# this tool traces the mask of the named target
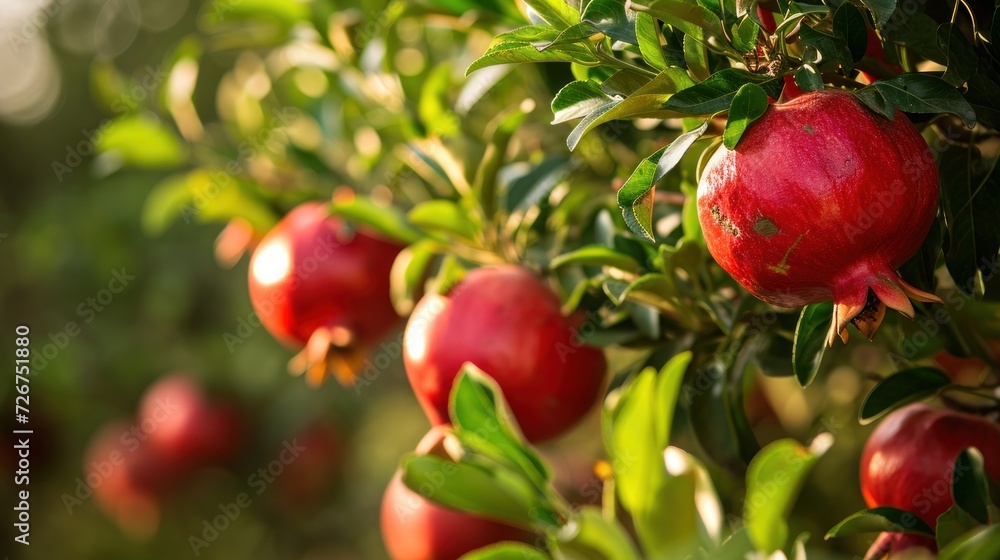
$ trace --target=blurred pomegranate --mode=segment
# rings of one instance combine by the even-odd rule
[[[280,500],[291,510],[311,510],[322,505],[335,485],[341,472],[345,450],[345,442],[340,430],[331,424],[324,422],[314,422],[293,439],[305,449],[296,460],[287,465],[284,475],[276,480],[276,487]]]
[[[305,349],[290,364],[290,369],[299,372],[308,371],[310,382],[319,383],[332,371],[343,384],[353,382],[367,349],[390,331],[400,321],[390,301],[389,276],[392,265],[402,247],[363,229],[353,229],[341,220],[330,216],[327,205],[320,202],[309,202],[296,207],[263,238],[250,260],[249,291],[253,307],[266,329],[276,338],[287,345]]]
[[[175,463],[157,453],[154,447],[131,436],[133,427],[131,423],[122,420],[106,424],[92,439],[84,458],[85,484],[93,494],[98,505],[130,535],[142,539],[150,537],[157,529],[163,497],[186,472],[186,466]]]
[[[210,402],[199,385],[191,378],[182,374],[171,374],[158,380],[147,390],[140,403],[136,424],[141,433],[136,435],[141,439],[147,438],[160,454],[170,458],[175,462],[192,466],[224,463],[233,458],[241,447],[245,422],[240,411],[232,403],[216,403]]]

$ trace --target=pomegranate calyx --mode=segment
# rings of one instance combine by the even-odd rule
[[[316,328],[303,349],[288,362],[288,369],[291,374],[296,375],[306,374],[307,383],[315,387],[321,386],[332,374],[343,386],[352,386],[356,380],[367,352],[365,348],[354,344],[355,336],[349,329],[340,326]]]
[[[911,299],[931,303],[945,303],[938,296],[915,288],[885,266],[863,265],[856,268],[843,282],[839,288],[834,290],[834,306],[832,323],[826,338],[826,345],[832,346],[838,334],[844,343],[848,342],[847,324],[852,323],[864,335],[871,341],[884,319],[886,307],[894,309],[912,320],[915,314]]]
[[[886,306],[875,294],[871,289],[869,289],[867,301],[864,307],[851,321],[862,334],[871,341],[881,324],[884,318],[886,310]]]

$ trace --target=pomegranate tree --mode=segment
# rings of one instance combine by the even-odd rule
[[[389,294],[389,270],[402,247],[365,230],[351,228],[342,220],[330,216],[326,204],[312,201],[295,208],[265,236],[256,249],[250,262],[249,291],[253,307],[266,329],[279,340],[292,347],[306,347],[289,366],[296,372],[308,371],[310,381],[320,384],[331,370],[342,383],[353,382],[356,368],[370,345],[381,338],[400,320],[392,307]]]
[[[471,362],[495,379],[509,401],[510,407],[525,436],[532,442],[548,440],[564,433],[578,422],[595,404],[604,382],[606,362],[602,351],[583,344],[576,335],[585,318],[579,313],[566,318],[561,314],[559,297],[534,273],[518,266],[496,266],[473,270],[446,294],[427,294],[417,305],[408,323],[404,338],[404,362],[409,379],[419,401],[434,425],[449,423],[448,399],[454,380],[464,363]]]
[[[845,92],[827,90],[804,94],[786,103],[773,105],[746,132],[734,150],[721,146],[705,166],[698,188],[698,214],[709,250],[718,263],[752,294],[767,302],[787,308],[834,300],[833,320],[826,341],[830,345],[838,334],[846,342],[849,322],[871,339],[881,323],[887,305],[912,318],[914,311],[909,298],[927,302],[941,302],[938,297],[907,284],[895,270],[916,253],[935,219],[938,196],[938,173],[928,147],[912,123],[899,110],[892,121],[865,108],[855,96]]]

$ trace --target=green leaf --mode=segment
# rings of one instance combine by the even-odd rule
[[[578,22],[580,18],[579,12],[564,0],[525,0],[525,4],[531,8],[548,23],[560,29],[563,29]]]
[[[622,210],[625,221],[631,231],[650,242],[654,242],[652,222],[652,211],[655,183],[678,164],[686,151],[707,131],[709,121],[706,120],[701,126],[682,134],[670,144],[643,160],[618,192],[618,203]]]
[[[990,507],[989,478],[985,471],[984,458],[981,451],[973,447],[968,447],[961,452],[956,459],[952,475],[952,495],[956,505],[969,514],[976,520],[983,524],[990,524]]]
[[[804,91],[818,91],[824,89],[823,79],[820,71],[814,64],[806,63],[794,71],[794,82]]]
[[[427,270],[437,253],[438,243],[431,240],[422,240],[408,246],[397,255],[390,272],[390,298],[396,311],[402,316],[407,316],[413,309],[416,303],[423,294],[423,286],[427,276]]]
[[[563,181],[570,171],[569,158],[564,154],[556,153],[549,156],[544,160],[525,174],[511,181],[507,188],[505,199],[506,208],[508,212],[523,211],[536,205],[558,185]]]
[[[708,51],[703,36],[703,32],[699,29],[697,34],[685,34],[683,37],[683,51],[685,63],[690,73],[698,81],[702,81],[708,79],[711,74],[709,66]]]
[[[268,231],[276,223],[278,218],[268,205],[253,193],[254,189],[244,181],[235,177],[221,169],[199,169],[186,174],[172,176],[158,183],[148,194],[143,208],[142,221],[144,229],[151,234],[158,235],[176,220],[206,222],[226,222],[237,218],[245,220],[257,231]]]
[[[826,339],[832,319],[833,303],[829,301],[805,306],[802,311],[795,330],[792,359],[793,372],[800,386],[805,388],[814,380],[818,372],[826,346]]]
[[[476,70],[499,64],[504,64],[534,62],[573,62],[590,65],[596,65],[598,60],[589,49],[582,45],[570,44],[557,45],[540,52],[532,43],[517,41],[502,41],[494,44],[478,59],[472,63],[466,71],[467,75]]]
[[[407,487],[429,500],[457,510],[495,519],[524,527],[557,525],[557,516],[553,509],[528,481],[505,470],[467,463],[455,463],[433,455],[410,455],[402,460],[403,482]]]
[[[652,80],[648,77],[631,70],[625,69],[617,72],[605,80],[600,84],[601,90],[608,94],[613,95],[630,96]]]
[[[874,17],[877,26],[880,27],[884,25],[888,22],[896,8],[897,0],[862,0],[862,2],[871,12]]]
[[[635,27],[635,12],[626,11],[624,2],[617,0],[591,0],[587,5],[582,15],[582,20],[591,23],[606,35],[617,41],[633,44],[638,44]]]
[[[826,534],[825,539],[868,533],[885,532],[918,534],[926,536],[934,536],[934,530],[915,514],[892,507],[879,507],[861,511],[846,518],[831,529]]]
[[[740,87],[736,94],[733,98],[723,136],[725,146],[731,150],[736,148],[738,142],[746,130],[753,122],[762,116],[768,107],[768,95],[758,84],[749,83]]]
[[[588,22],[582,22],[571,26],[561,32],[552,40],[535,46],[539,51],[543,51],[551,47],[560,45],[584,42],[600,31],[592,24]]]
[[[567,139],[567,146],[573,151],[584,135],[595,127],[611,120],[634,117],[653,117],[664,118],[681,116],[680,113],[664,111],[664,105],[673,93],[691,86],[693,82],[684,69],[669,67],[643,86],[623,100],[612,100],[596,109],[575,127]]]
[[[787,518],[807,475],[816,461],[832,443],[832,437],[827,434],[820,434],[809,448],[791,439],[778,440],[764,447],[754,458],[749,465],[746,477],[747,491],[744,515],[750,538],[757,548],[769,554],[785,546],[788,539]]]
[[[366,197],[355,197],[349,201],[343,202],[335,202],[331,207],[331,214],[341,216],[349,220],[363,224],[384,235],[408,244],[423,239],[423,235],[409,224],[404,216],[395,207],[379,204]]]
[[[916,113],[951,113],[962,119],[970,129],[976,124],[975,112],[966,100],[950,85],[942,79],[925,73],[907,73],[888,80],[880,80],[856,92],[863,102],[872,106],[868,99],[862,92],[878,92],[888,106],[905,112]]]
[[[507,32],[500,34],[495,37],[494,42],[509,42],[507,41],[538,43],[547,43],[553,41],[560,35],[560,31],[549,25],[543,24],[538,25],[530,25],[519,27]]]
[[[754,83],[762,87],[769,96],[776,98],[780,93],[782,85],[781,78],[775,78],[754,74],[741,69],[729,68],[715,73],[705,81],[680,91],[669,98],[663,108],[691,115],[709,115],[729,108],[738,90],[745,84]]]
[[[602,245],[588,245],[553,258],[550,264],[551,269],[556,269],[570,265],[599,266],[607,266],[630,272],[638,271],[642,265],[632,257]]]
[[[881,416],[893,410],[936,394],[939,390],[951,384],[950,378],[935,368],[927,367],[918,367],[899,372],[878,382],[866,396],[861,406],[859,419],[863,425],[870,423]]]
[[[499,387],[493,379],[470,363],[465,363],[455,380],[449,400],[449,414],[456,428],[455,435],[466,445],[478,453],[487,455],[533,483],[540,492],[544,492],[551,477],[550,469],[535,452],[526,445]]]
[[[691,480],[670,475],[664,460],[664,450],[668,447],[675,409],[684,375],[692,357],[689,351],[674,356],[659,372],[652,368],[645,369],[622,391],[617,406],[611,413],[611,434],[612,466],[622,506],[631,514],[644,549],[654,557],[675,546],[687,544],[698,532],[698,516],[693,508],[684,513],[679,509],[686,503],[693,505],[694,486]]]
[[[685,34],[699,34],[699,30],[704,30],[720,39],[724,37],[722,21],[715,13],[696,3],[683,0],[647,0],[640,2],[633,2],[632,9],[646,11],[651,15]]]
[[[661,44],[661,33],[658,24],[654,18],[646,13],[640,12],[636,14],[635,28],[635,32],[639,48],[644,60],[651,66],[660,71],[667,69],[667,62]]]
[[[957,505],[953,505],[936,519],[936,541],[939,549],[944,549],[951,543],[957,540],[963,535],[981,526],[981,523],[964,510]]]
[[[639,560],[641,557],[629,535],[621,525],[612,520],[607,519],[599,508],[592,506],[584,506],[579,510],[569,526],[574,530],[564,531],[559,535],[560,541],[556,547],[566,559]]]
[[[996,558],[1000,558],[1000,524],[974,530],[951,543],[939,553],[938,560],[980,560]]]
[[[458,560],[550,560],[550,556],[535,547],[526,544],[513,542],[502,542],[497,544],[491,545],[465,554]]]
[[[474,239],[479,231],[478,227],[470,218],[468,212],[460,207],[456,202],[441,199],[423,202],[411,209],[407,216],[408,221],[412,224],[427,231],[439,231],[464,239]]]
[[[849,48],[853,62],[859,62],[864,56],[867,48],[868,36],[868,28],[864,17],[856,7],[849,2],[845,2],[834,12],[833,27],[834,34]]]
[[[147,168],[167,168],[179,165],[187,159],[187,148],[173,132],[156,119],[140,115],[118,118],[109,124],[96,142],[97,150],[103,153],[114,153],[126,165]]]
[[[593,80],[573,81],[562,88],[553,99],[551,106],[554,117],[552,125],[587,116],[602,106],[612,101],[611,97],[605,93],[598,82]]]
[[[978,73],[970,78],[967,85],[968,89],[965,94],[966,99],[974,109],[979,122],[993,129],[1000,129],[1000,84],[997,79],[982,73]],[[998,35],[998,41],[1000,41],[1000,35]]]
[[[950,149],[940,155],[938,167],[941,181],[942,200],[945,222],[948,226],[947,245],[945,249],[945,263],[958,288],[965,294],[980,296],[984,293],[986,279],[993,275],[992,267],[1000,247],[1000,229],[987,225],[992,223],[1000,206],[1000,166],[995,158],[983,159],[977,151]]]
[[[946,61],[947,70],[941,79],[958,89],[976,73],[978,66],[978,57],[974,47],[970,44],[961,30],[952,23],[945,23],[937,28],[937,44]]]
[[[740,53],[751,53],[755,51],[757,44],[757,38],[760,31],[759,25],[750,17],[745,17],[738,23],[733,25],[732,32],[733,45]]]
[[[803,23],[799,29],[799,36],[805,45],[811,46],[821,53],[822,53],[824,61],[838,61],[848,73],[853,70],[854,60],[852,52],[843,38],[818,31]]]

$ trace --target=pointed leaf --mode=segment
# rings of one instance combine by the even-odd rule
[[[862,0],[862,2],[872,13],[878,28],[884,25],[888,22],[896,8],[897,0]]]
[[[768,107],[768,95],[758,84],[749,83],[742,86],[733,98],[723,136],[725,146],[730,149],[735,149],[739,140],[750,125],[764,114]]]
[[[826,346],[826,338],[832,318],[833,306],[832,301],[804,306],[795,330],[792,359],[793,371],[797,381],[801,387],[806,387],[813,381],[819,369]]]
[[[570,265],[603,266],[607,266],[632,272],[641,268],[640,264],[630,256],[602,245],[589,245],[555,257],[550,264],[551,269],[556,269]]]
[[[929,367],[918,367],[899,372],[882,380],[875,385],[865,398],[861,406],[859,420],[864,425],[870,423],[885,414],[906,405],[926,398],[936,394],[939,390],[951,384],[950,378],[939,370]]]
[[[956,505],[969,514],[981,524],[990,524],[990,516],[989,509],[991,505],[989,487],[989,479],[985,469],[984,458],[981,451],[972,446],[963,450],[956,459],[952,475],[952,495]]]
[[[917,113],[952,113],[962,119],[970,129],[976,124],[975,112],[966,100],[949,84],[942,79],[925,73],[907,73],[888,80],[880,80],[856,92],[867,103],[862,93],[873,89],[882,95],[888,106],[904,112]]]
[[[892,507],[879,507],[855,513],[841,521],[826,534],[825,539],[868,533],[886,532],[919,534],[927,536],[934,536],[934,530],[915,514]]]
[[[782,85],[781,79],[753,74],[743,69],[728,68],[715,73],[707,80],[674,94],[663,108],[693,115],[708,115],[728,109],[738,90],[745,84],[754,83],[762,87],[769,96],[776,98],[780,93]]]
[[[757,548],[769,554],[785,546],[788,539],[787,518],[807,475],[816,461],[832,445],[832,437],[822,433],[808,448],[791,439],[778,440],[764,447],[754,458],[749,465],[746,477],[747,491],[744,514],[750,538]]]

